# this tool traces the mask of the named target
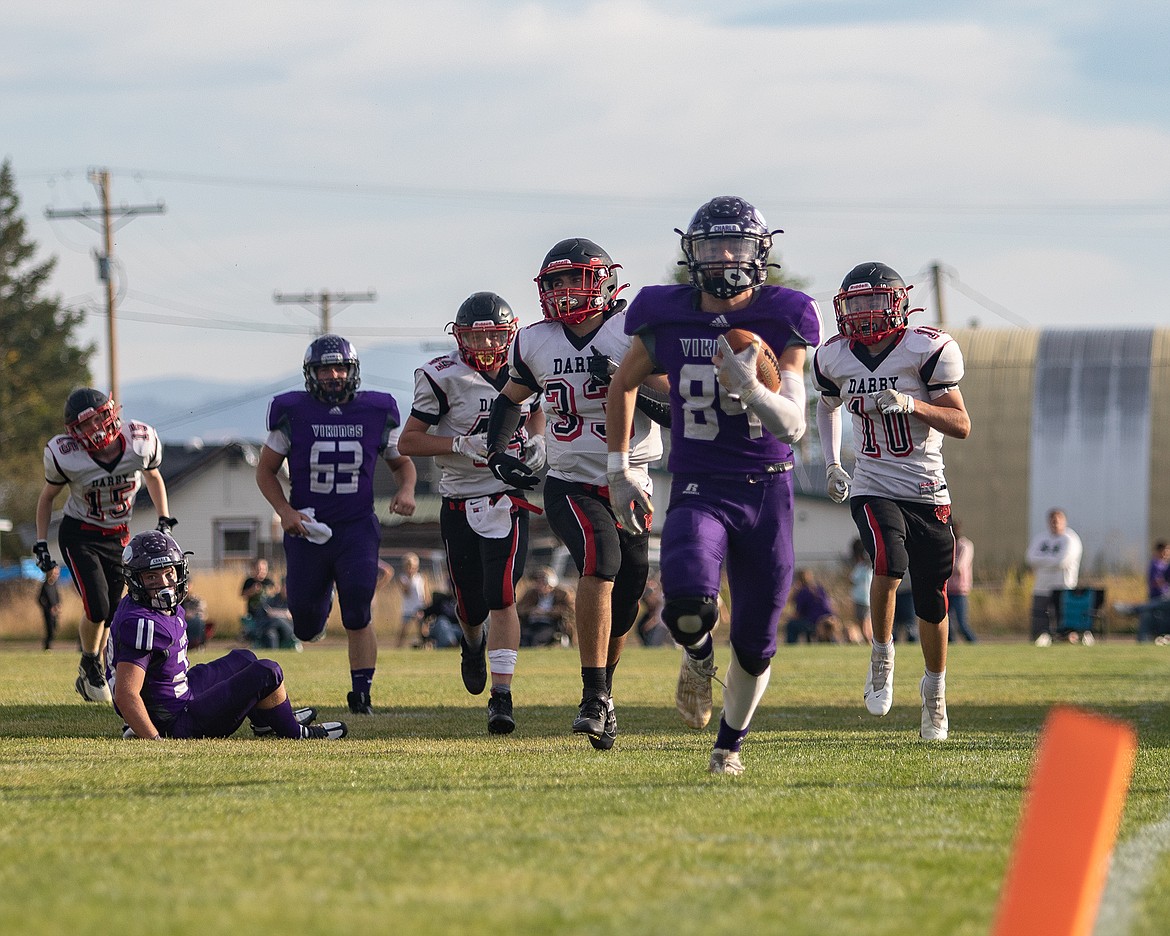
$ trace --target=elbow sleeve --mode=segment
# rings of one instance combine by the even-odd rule
[[[806,396],[803,375],[790,371],[781,371],[781,387],[775,394],[761,385],[742,401],[761,421],[770,432],[785,443],[797,442],[803,435],[806,428],[805,408]]]

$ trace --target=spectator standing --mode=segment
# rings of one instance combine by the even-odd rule
[[[850,571],[850,589],[853,606],[855,625],[866,641],[872,641],[873,636],[871,614],[870,593],[873,575],[873,565],[860,539],[853,539],[851,546],[852,565]]]
[[[835,613],[832,601],[825,588],[817,582],[811,570],[802,569],[797,572],[793,600],[795,615],[786,625],[786,642],[790,644],[798,643],[802,638],[807,642],[841,643],[841,624]]]
[[[962,535],[960,521],[952,519],[952,526],[955,537],[955,554],[953,571],[947,585],[950,631],[950,641],[956,640],[956,632],[969,642],[975,643],[978,639],[969,625],[969,597],[973,583],[973,569],[974,547],[970,539]]]
[[[1045,647],[1051,645],[1053,636],[1060,630],[1060,592],[1077,587],[1083,547],[1079,537],[1068,525],[1066,513],[1061,508],[1052,508],[1047,515],[1048,530],[1037,535],[1028,547],[1026,559],[1034,574],[1031,620],[1031,636],[1036,646]]]
[[[47,572],[38,592],[38,603],[41,609],[44,623],[44,635],[43,648],[46,652],[52,649],[52,644],[56,634],[59,622],[61,603],[58,585],[60,574],[60,568],[54,565]]]
[[[395,581],[401,595],[401,622],[397,642],[397,647],[402,647],[421,636],[421,624],[428,604],[426,584],[420,570],[420,560],[417,554],[410,552],[402,557],[402,569]]]

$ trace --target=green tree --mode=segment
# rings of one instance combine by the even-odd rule
[[[45,443],[62,429],[63,404],[72,388],[90,383],[88,364],[95,347],[79,345],[76,334],[85,314],[63,308],[59,297],[46,295],[47,284],[56,262],[54,257],[39,263],[35,258],[37,247],[28,236],[9,160],[0,165],[0,516],[7,517],[18,526],[34,520],[37,496],[44,482],[42,455]],[[5,556],[17,556],[29,548],[14,535],[0,539]]]

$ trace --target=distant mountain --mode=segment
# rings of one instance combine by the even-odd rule
[[[152,425],[166,442],[180,443],[200,439],[213,444],[233,440],[262,441],[266,434],[265,423],[268,402],[275,393],[304,388],[300,367],[293,365],[285,377],[265,382],[232,382],[191,378],[165,378],[124,384],[120,392],[123,410],[127,415]],[[394,395],[404,419],[409,410],[413,394],[413,372],[416,367],[433,357],[454,347],[453,342],[430,339],[398,342],[379,346],[360,346],[362,388],[386,391]]]

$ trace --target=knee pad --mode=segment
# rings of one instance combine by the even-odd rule
[[[693,645],[701,639],[703,635],[712,632],[718,623],[718,611],[717,602],[714,597],[682,597],[669,599],[665,602],[663,617],[665,624],[676,641],[685,646]]]
[[[938,624],[947,616],[947,602],[945,592],[945,582],[937,586],[933,586],[928,583],[921,587],[916,584],[912,577],[912,589],[916,616],[929,623]]]

